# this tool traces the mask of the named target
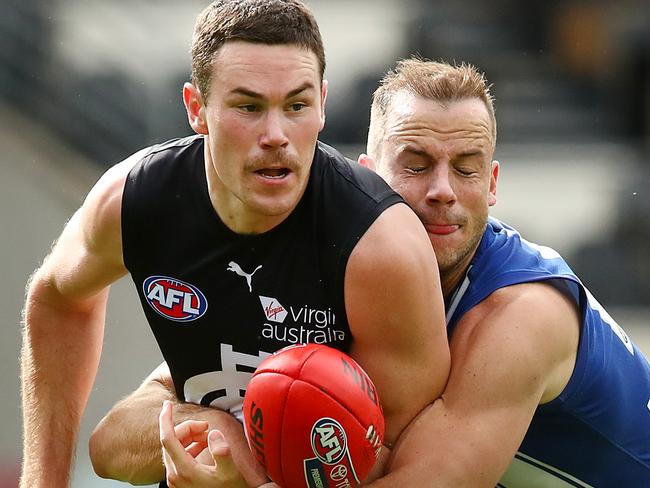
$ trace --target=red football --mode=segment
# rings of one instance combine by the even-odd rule
[[[270,478],[283,488],[342,487],[357,487],[368,474],[374,464],[384,437],[384,419],[376,388],[361,367],[352,358],[337,350],[323,345],[310,344],[287,347],[275,353],[260,364],[248,385],[244,401],[244,423],[249,446],[259,462],[264,465]]]

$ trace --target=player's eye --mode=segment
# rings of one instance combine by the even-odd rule
[[[427,166],[419,164],[409,164],[411,165],[406,165],[404,168],[407,173],[416,174],[422,173],[427,170]]]
[[[290,110],[294,112],[298,112],[302,110],[306,107],[306,104],[305,104],[301,102],[297,102],[290,105]]]
[[[243,104],[238,106],[239,109],[245,112],[250,113],[256,112],[260,109],[257,105],[253,104]]]
[[[471,176],[475,174],[476,172],[472,169],[470,169],[456,168],[456,171],[462,176]]]

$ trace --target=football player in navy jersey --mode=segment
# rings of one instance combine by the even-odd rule
[[[368,142],[368,156],[362,155],[359,163],[372,167],[410,204],[424,224],[437,257],[445,303],[452,362],[450,377],[442,395],[409,426],[392,453],[387,476],[370,485],[377,488],[401,486],[416,487],[635,487],[650,486],[650,366],[645,356],[584,286],[556,251],[524,240],[516,230],[488,215],[488,208],[496,203],[499,163],[493,159],[497,132],[492,98],[485,78],[474,68],[414,59],[400,61],[395,70],[387,74],[374,94]]]
[[[89,193],[30,282],[27,294],[22,359],[22,387],[24,430],[22,488],[67,487],[75,439],[98,366],[109,286],[128,272],[134,280],[145,314],[169,367],[177,396],[191,402],[224,405],[207,413],[187,402],[175,409],[176,420],[204,415],[225,434],[239,411],[249,372],[265,357],[297,337],[316,337],[352,355],[373,378],[384,404],[387,444],[393,443],[412,419],[441,393],[449,372],[449,351],[444,328],[444,311],[434,253],[416,215],[381,178],[316,140],[325,120],[324,53],[320,33],[311,12],[297,0],[216,0],[198,17],[192,47],[192,82],[184,85],[183,97],[190,125],[197,135],[146,148],[108,170]],[[136,443],[111,445],[103,458],[99,448],[94,457],[99,471],[140,484],[165,479],[158,430],[159,401],[150,411],[140,405],[136,425],[149,435],[135,435]],[[267,480],[255,467],[226,482],[259,485]],[[171,241],[160,216],[176,220],[183,230]],[[231,442],[233,457],[252,458],[242,439],[239,449]],[[179,432],[163,435],[163,445],[173,447]],[[168,466],[167,475],[183,477],[179,466]],[[315,320],[334,315],[336,320]],[[278,331],[280,321],[288,330]]]

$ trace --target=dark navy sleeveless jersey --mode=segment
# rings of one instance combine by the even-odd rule
[[[552,249],[527,242],[514,229],[490,217],[480,245],[463,282],[452,297],[447,314],[448,333],[450,338],[461,316],[497,289],[518,283],[548,281],[572,295],[582,316],[581,333],[575,369],[567,386],[558,398],[537,408],[528,431],[513,461],[498,486],[509,488],[601,487],[650,488],[650,366],[647,359],[619,326],[582,284],[559,254]]]
[[[145,314],[171,372],[178,396],[186,401],[218,407],[239,416],[244,393],[252,372],[265,357],[284,346],[299,343],[319,343],[346,350],[351,338],[346,317],[343,290],[347,260],[358,241],[378,216],[388,207],[403,200],[374,173],[346,159],[332,148],[319,143],[316,149],[307,189],[293,213],[278,226],[263,234],[243,235],[232,232],[217,215],[209,198],[204,162],[204,139],[198,135],[156,146],[130,171],[123,193],[122,222],[124,260],[137,288]]]

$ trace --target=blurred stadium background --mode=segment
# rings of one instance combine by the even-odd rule
[[[330,87],[327,127],[321,138],[353,158],[364,148],[371,94],[379,78],[398,58],[417,53],[429,58],[472,62],[481,68],[494,85],[499,131],[497,157],[502,163],[499,202],[493,213],[517,227],[531,240],[554,247],[561,252],[603,304],[646,352],[650,352],[650,123],[650,10],[646,0],[536,0],[531,2],[452,0],[308,0],[320,23],[327,51]],[[4,282],[0,292],[2,390],[0,452],[0,488],[15,488],[21,455],[19,376],[20,320],[24,284],[89,188],[106,168],[145,145],[189,133],[179,92],[190,71],[188,49],[194,17],[209,1],[143,0],[108,2],[97,0],[3,0],[0,18],[0,216]],[[93,426],[118,398],[131,391],[161,358],[127,278],[114,287],[110,301],[102,363],[81,432],[73,486],[86,488],[119,486],[94,476],[87,460],[87,438]]]

